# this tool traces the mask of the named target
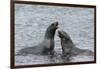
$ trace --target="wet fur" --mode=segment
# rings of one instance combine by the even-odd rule
[[[58,34],[59,38],[60,36],[62,49],[63,56],[69,56],[67,57],[78,55],[82,55],[93,56],[93,52],[91,50],[85,49],[81,49],[77,48],[73,42],[70,37],[65,31],[60,31],[59,29]]]
[[[54,46],[55,41],[54,43],[54,38],[56,30],[58,27],[58,22],[54,22],[56,23],[52,23],[47,29],[45,33],[44,40],[36,46],[31,47],[27,47],[23,49],[22,49],[16,54],[18,55],[22,55],[33,54],[37,54],[35,55],[39,54],[42,55],[40,54],[44,55],[49,54],[53,55],[54,53],[54,48],[55,44]]]

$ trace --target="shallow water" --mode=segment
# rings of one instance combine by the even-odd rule
[[[30,5],[20,4],[16,4],[15,7],[15,54],[20,50],[23,48],[28,47],[34,46],[41,42],[43,39],[46,28],[52,23],[56,21],[60,22],[59,23],[59,28],[65,31],[69,34],[75,45],[79,48],[84,49],[88,49],[94,51],[94,22],[94,9],[92,8],[82,8],[66,7],[54,6],[36,5]],[[56,63],[58,63],[63,62],[60,57],[59,55],[56,57],[55,56],[52,60],[49,56],[41,56],[28,54],[27,56],[15,56],[15,65],[38,64]],[[86,56],[82,55],[84,56],[78,56],[72,57],[71,61],[70,62],[90,61],[93,61],[94,59],[94,57],[92,56]],[[55,51],[59,54],[61,54],[62,52],[60,42],[60,40],[56,32],[55,39]]]

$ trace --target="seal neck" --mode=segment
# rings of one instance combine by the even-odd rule
[[[45,35],[45,39],[54,39],[55,33],[56,30],[54,30],[52,31],[47,29]]]

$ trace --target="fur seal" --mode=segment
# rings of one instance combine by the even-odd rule
[[[56,30],[58,27],[58,22],[55,22],[51,24],[47,29],[44,36],[44,40],[39,44],[35,46],[31,47],[28,47],[20,50],[17,55],[24,55],[31,54],[35,54],[38,55],[36,54],[44,55],[42,54],[46,55],[49,54],[53,55],[54,53],[54,45],[55,41],[54,43],[54,38]]]
[[[85,49],[81,49],[77,48],[73,42],[68,34],[64,31],[59,30],[58,33],[59,38],[60,36],[62,49],[63,56],[72,57],[70,56],[80,55],[93,56],[93,52],[91,50]]]

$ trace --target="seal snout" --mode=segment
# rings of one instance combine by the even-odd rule
[[[61,38],[70,39],[70,37],[66,32],[62,30],[58,30],[58,36]]]
[[[58,36],[60,37],[64,36],[62,34],[62,31],[60,30],[58,30]]]
[[[57,30],[58,28],[58,22],[55,22],[54,25],[56,28]]]
[[[64,31],[62,30],[58,30],[58,34],[64,34]]]
[[[58,26],[58,22],[55,22],[55,25]]]

